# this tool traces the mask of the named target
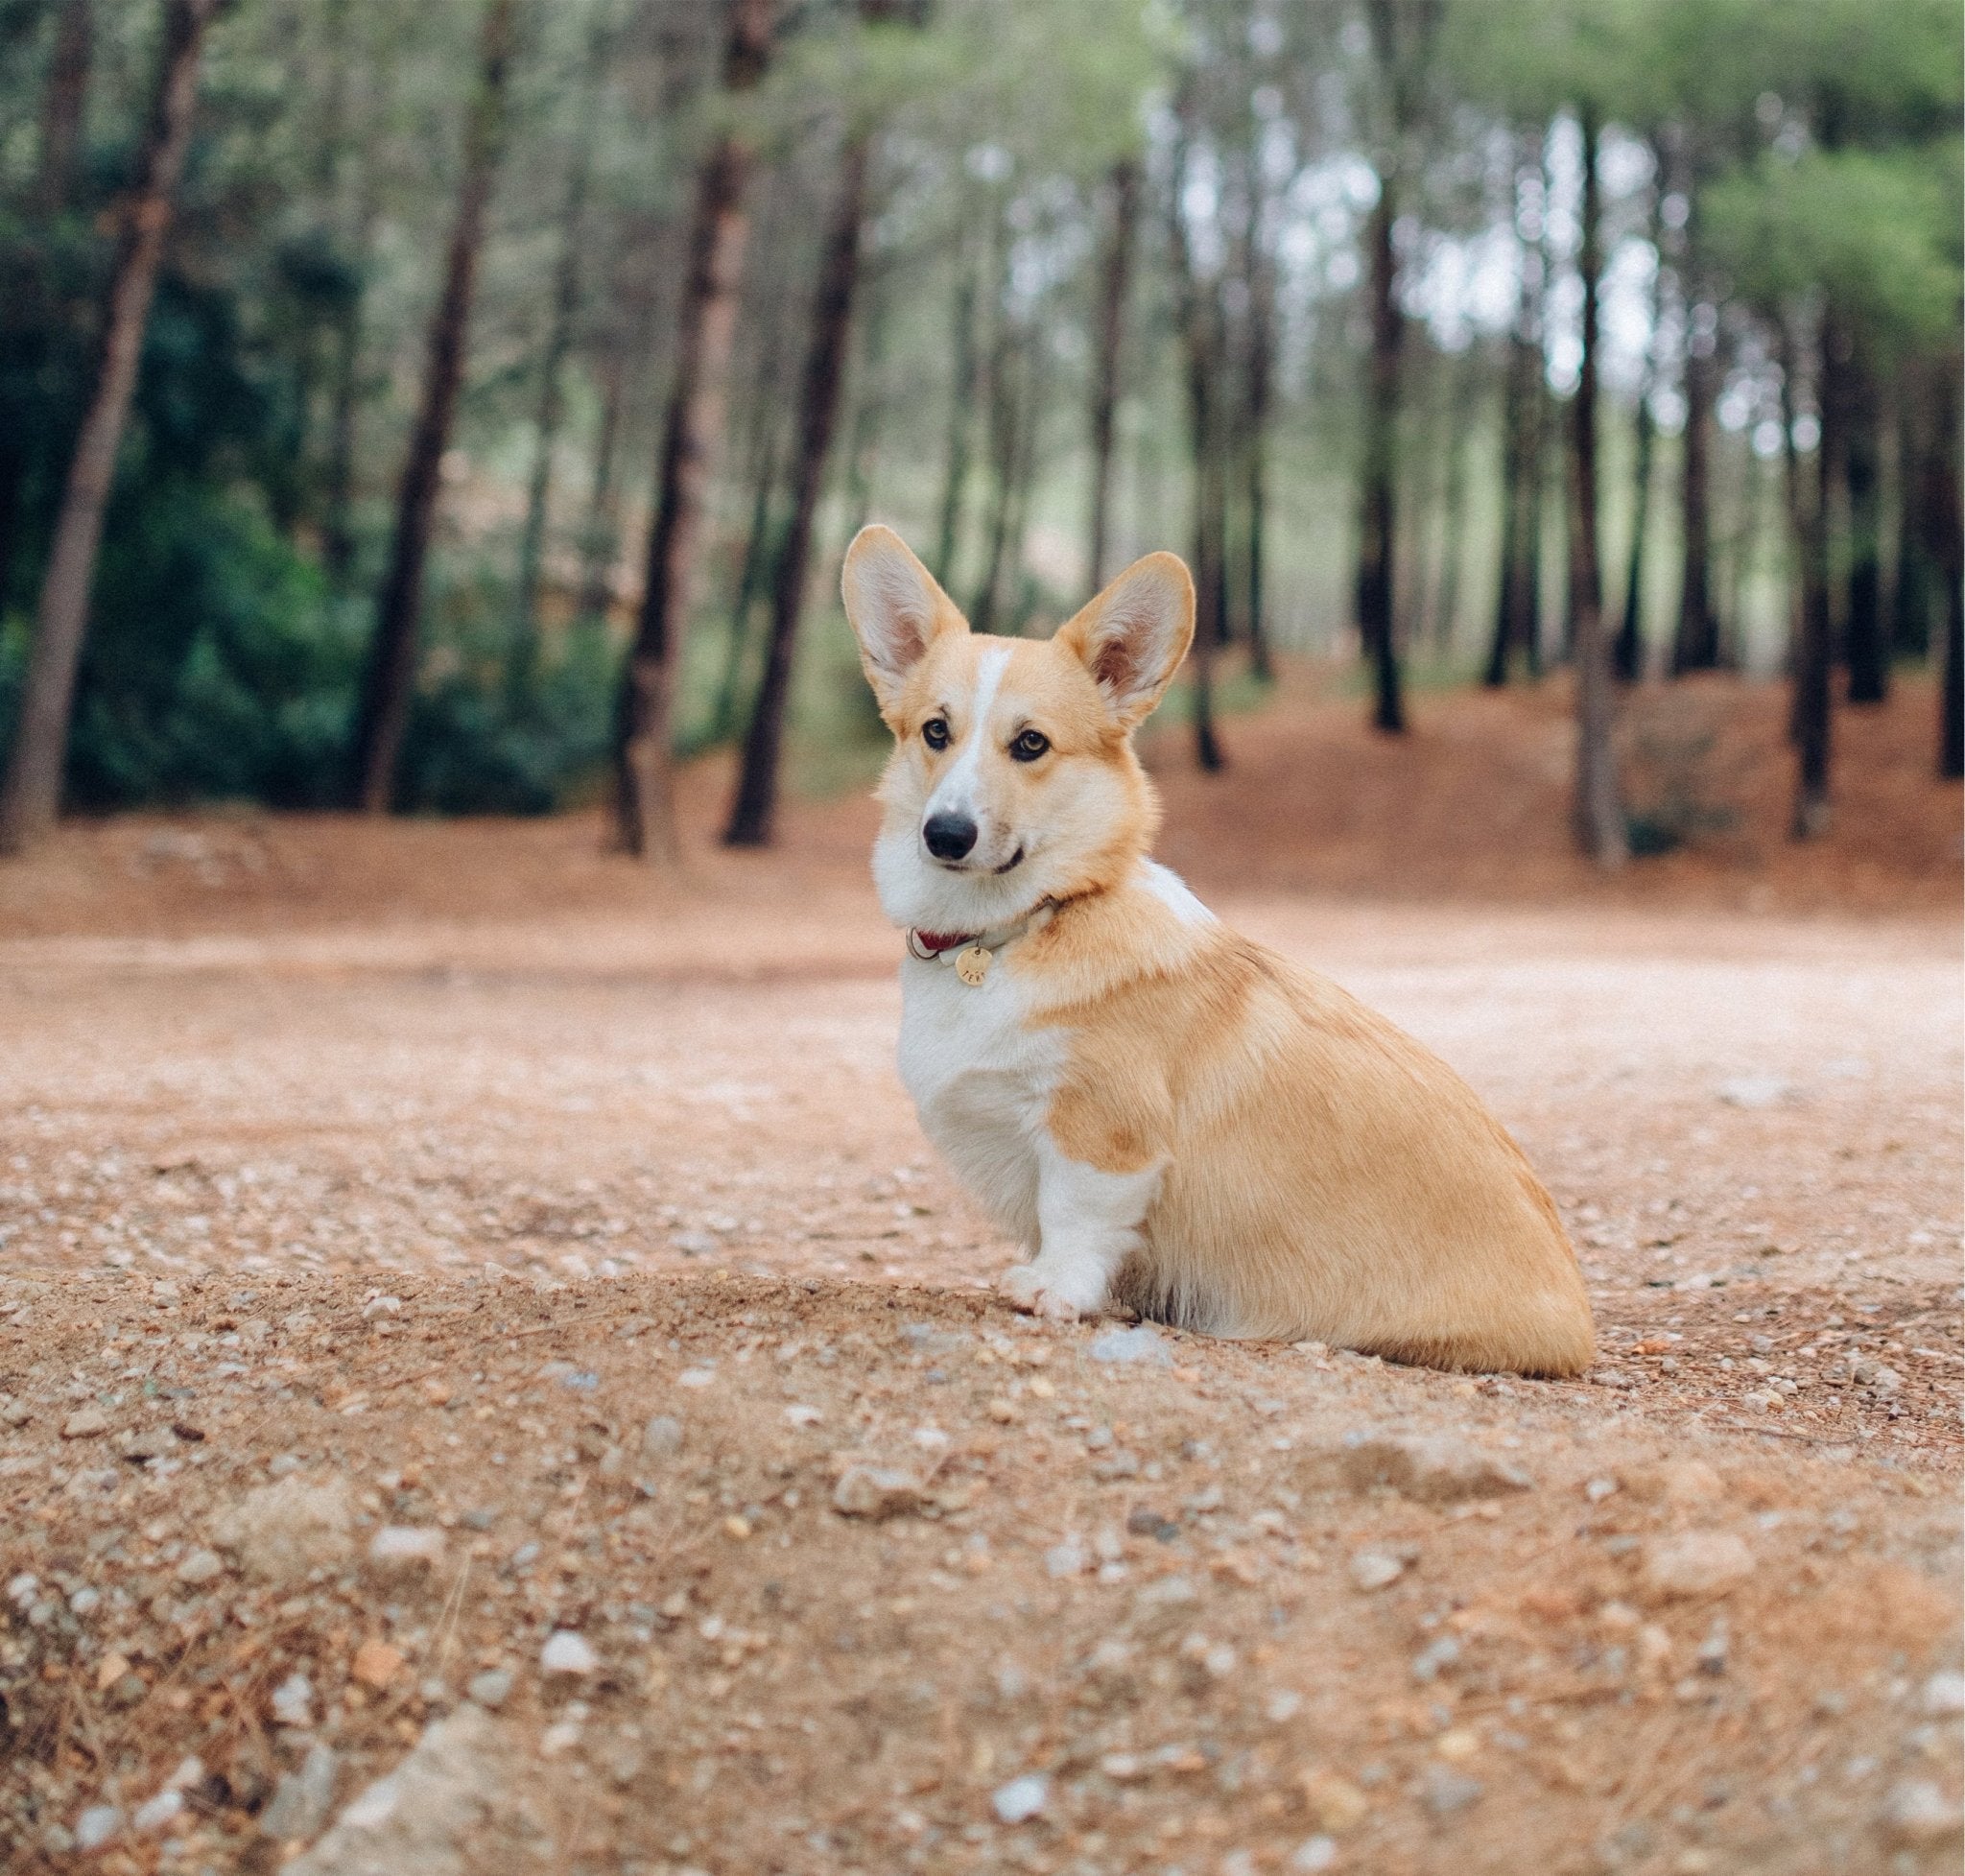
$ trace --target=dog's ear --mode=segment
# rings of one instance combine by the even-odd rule
[[[1192,578],[1179,557],[1161,551],[1134,562],[1057,632],[1057,642],[1082,663],[1099,686],[1115,723],[1129,730],[1152,710],[1185,656],[1195,630],[1196,598]]]
[[[844,607],[859,643],[863,666],[884,714],[893,707],[910,673],[941,630],[967,629],[960,614],[925,567],[891,529],[876,524],[863,528],[849,546],[842,568],[841,589]]]

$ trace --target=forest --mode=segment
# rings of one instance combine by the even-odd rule
[[[0,0],[0,849],[32,846],[62,813],[217,801],[384,812],[531,813],[604,800],[621,848],[658,863],[675,856],[675,766],[720,744],[739,751],[722,840],[765,845],[798,746],[877,736],[833,593],[844,542],[873,515],[902,529],[980,630],[1048,629],[1135,554],[1172,545],[1195,568],[1202,616],[1176,708],[1202,769],[1234,764],[1234,723],[1290,656],[1348,667],[1378,732],[1408,735],[1419,688],[1559,681],[1574,687],[1574,839],[1605,867],[1633,852],[1615,729],[1627,689],[1714,670],[1789,685],[1795,839],[1829,825],[1838,714],[1880,702],[1901,670],[1936,666],[1932,773],[1961,773],[1960,14],[1945,0]]]

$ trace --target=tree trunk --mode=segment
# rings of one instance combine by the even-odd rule
[[[1615,698],[1603,624],[1598,535],[1597,420],[1600,250],[1599,120],[1587,106],[1579,113],[1582,143],[1581,239],[1578,262],[1583,296],[1578,380],[1571,407],[1570,446],[1569,612],[1573,622],[1576,693],[1576,763],[1573,805],[1575,837],[1581,849],[1600,869],[1615,870],[1628,860],[1627,837],[1620,791],[1614,739]]]
[[[598,27],[592,31],[580,90],[579,119],[560,221],[560,249],[556,268],[547,329],[539,366],[538,401],[534,417],[534,448],[516,575],[509,683],[515,699],[530,687],[536,661],[537,604],[548,528],[554,455],[564,412],[563,378],[580,310],[585,211],[591,175],[594,132],[610,45],[610,34]]]
[[[1194,490],[1194,551],[1196,618],[1191,652],[1196,763],[1205,772],[1218,772],[1226,763],[1214,722],[1213,660],[1222,635],[1225,584],[1221,563],[1224,547],[1218,529],[1225,508],[1219,496],[1221,446],[1217,400],[1219,316],[1219,297],[1196,273],[1183,208],[1192,96],[1186,93],[1180,102],[1181,138],[1174,162],[1169,224],[1180,331],[1185,356]]]
[[[1092,470],[1088,551],[1088,590],[1095,594],[1106,579],[1110,526],[1109,511],[1122,349],[1141,197],[1141,177],[1138,162],[1127,156],[1114,163],[1108,177],[1113,221],[1101,283],[1091,416]]]
[[[617,814],[620,843],[627,852],[667,866],[680,858],[673,785],[675,715],[705,502],[723,426],[724,385],[738,308],[738,285],[749,226],[744,201],[754,158],[748,143],[726,131],[715,139],[699,168],[686,274],[676,329],[674,375],[663,433],[642,606],[621,689],[617,741]],[[769,0],[732,0],[724,59],[723,90],[734,95],[755,88],[769,59],[771,21]]]
[[[739,711],[739,700],[749,635],[749,622],[772,559],[772,502],[779,467],[780,439],[774,425],[765,428],[762,448],[753,455],[752,500],[745,555],[731,612],[723,671],[714,713],[713,733],[716,742],[725,742],[736,732]]]
[[[1373,726],[1383,733],[1401,734],[1406,728],[1401,670],[1395,631],[1394,598],[1396,425],[1398,420],[1403,323],[1396,297],[1397,278],[1393,235],[1395,213],[1393,177],[1388,166],[1367,227],[1371,335],[1356,609],[1361,645],[1374,669]]]
[[[1826,833],[1831,816],[1829,796],[1833,701],[1831,687],[1833,655],[1826,542],[1823,522],[1830,484],[1825,446],[1816,449],[1814,497],[1810,500],[1804,467],[1793,440],[1797,357],[1790,332],[1784,321],[1781,335],[1783,374],[1784,466],[1791,549],[1797,575],[1790,724],[1798,761],[1791,836],[1801,841]],[[1823,321],[1824,355],[1832,337]]]
[[[1029,340],[1013,329],[1006,314],[1000,315],[999,329],[988,368],[989,418],[986,443],[990,476],[990,504],[984,533],[984,565],[969,613],[972,630],[987,633],[994,629],[1008,545],[1024,389],[1018,381],[1028,362]]]
[[[1545,400],[1545,365],[1542,332],[1547,269],[1541,245],[1518,232],[1517,250],[1519,273],[1517,307],[1508,338],[1502,417],[1502,535],[1494,628],[1483,682],[1492,689],[1507,684],[1514,656],[1521,653],[1531,676],[1539,671],[1539,643],[1542,430]],[[1522,133],[1516,149],[1516,223],[1522,229],[1534,192],[1543,188],[1540,134]]]
[[[1889,651],[1882,606],[1881,553],[1881,412],[1878,392],[1866,345],[1857,342],[1848,365],[1846,444],[1842,455],[1849,532],[1844,617],[1844,652],[1848,667],[1847,699],[1853,705],[1884,701],[1889,682]]]
[[[723,840],[731,846],[765,846],[772,838],[784,727],[815,523],[843,385],[847,344],[861,263],[862,226],[871,150],[870,131],[851,131],[840,157],[839,187],[824,240],[799,400],[788,523],[775,572],[769,629],[761,682],[744,748],[739,780]]]
[[[87,625],[90,592],[105,511],[137,373],[154,292],[195,112],[201,55],[220,0],[169,0],[165,13],[157,82],[144,140],[138,183],[128,208],[126,230],[109,286],[97,379],[68,469],[40,597],[13,741],[0,800],[0,852],[19,852],[49,831],[58,814],[78,665]]]
[[[935,552],[930,570],[944,588],[950,582],[960,543],[960,527],[973,448],[974,415],[981,370],[978,326],[979,288],[974,265],[966,255],[959,254],[952,325],[952,362],[951,400]]]
[[[1465,550],[1467,497],[1467,446],[1478,392],[1477,359],[1471,349],[1456,368],[1452,405],[1452,421],[1445,446],[1447,454],[1443,497],[1444,509],[1440,570],[1433,623],[1437,652],[1443,662],[1451,659],[1456,644],[1460,585]]]
[[[1635,443],[1633,520],[1621,625],[1614,647],[1613,667],[1616,677],[1626,684],[1636,682],[1644,674],[1645,653],[1643,630],[1643,571],[1646,549],[1656,427],[1646,387],[1640,394],[1635,418]]]
[[[1930,651],[1930,618],[1933,565],[1926,544],[1928,525],[1922,509],[1929,419],[1923,408],[1931,393],[1924,369],[1907,367],[1900,382],[1897,416],[1897,542],[1890,599],[1890,637],[1894,656],[1924,660]]]
[[[482,25],[476,87],[465,131],[463,162],[442,288],[429,329],[422,399],[402,474],[390,565],[380,593],[354,738],[354,802],[366,814],[386,814],[391,805],[397,763],[408,724],[415,678],[424,569],[439,488],[440,471],[462,378],[470,316],[485,217],[503,148],[518,0],[487,0]]]
[[[1266,611],[1266,559],[1268,480],[1267,443],[1273,383],[1275,339],[1273,270],[1259,245],[1259,228],[1249,244],[1246,376],[1242,458],[1245,517],[1244,594],[1251,674],[1264,683],[1274,676]]]
[[[1965,521],[1960,518],[1960,358],[1954,350],[1941,360],[1935,378],[1937,389],[1929,417],[1931,435],[1920,466],[1920,509],[1929,531],[1924,547],[1944,586],[1944,613],[1939,691],[1938,775],[1951,781],[1965,776]]]
[[[63,0],[58,12],[55,38],[43,98],[39,167],[36,181],[36,205],[42,217],[51,218],[66,209],[72,199],[76,168],[84,125],[91,74],[94,35],[93,0]]]
[[[883,379],[888,323],[888,297],[877,271],[867,277],[864,293],[852,422],[846,447],[844,500],[847,517],[840,549],[871,519],[879,451],[886,410]]]
[[[1685,418],[1681,489],[1683,558],[1681,592],[1671,664],[1672,675],[1716,668],[1720,662],[1719,633],[1711,595],[1711,434],[1717,375],[1713,335],[1700,329],[1693,319],[1695,304],[1687,304],[1688,335],[1684,369]]]

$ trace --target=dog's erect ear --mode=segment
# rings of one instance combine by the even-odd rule
[[[893,706],[910,673],[940,630],[965,629],[958,610],[928,571],[892,530],[877,524],[863,528],[849,546],[842,568],[841,590],[845,611],[858,640],[864,668],[884,713]]]
[[[1161,551],[1134,562],[1057,632],[1057,641],[1080,660],[1099,686],[1118,725],[1128,730],[1151,712],[1186,654],[1195,630],[1196,596],[1187,567],[1176,556]]]

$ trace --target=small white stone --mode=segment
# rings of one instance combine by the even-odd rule
[[[76,1847],[85,1852],[95,1850],[110,1840],[123,1826],[123,1815],[119,1808],[106,1803],[86,1808],[77,1819],[74,1831]]]
[[[1923,1692],[1923,1706],[1927,1714],[1935,1717],[1955,1716],[1965,1712],[1965,1674],[1955,1671],[1942,1671],[1933,1674],[1926,1681]]]
[[[1724,1594],[1752,1575],[1756,1566],[1752,1552],[1742,1539],[1728,1532],[1692,1531],[1654,1539],[1646,1546],[1643,1571],[1645,1586],[1655,1598],[1669,1600]]]
[[[313,1695],[312,1683],[305,1674],[294,1673],[272,1691],[270,1701],[276,1723],[296,1727],[305,1727],[312,1724],[311,1705]]]
[[[416,1565],[434,1565],[441,1561],[447,1536],[440,1527],[386,1526],[377,1531],[369,1546],[368,1556],[373,1564],[394,1567],[413,1567]]]
[[[682,1370],[677,1377],[677,1386],[694,1389],[706,1389],[715,1383],[716,1375],[714,1368],[703,1366],[693,1366]]]
[[[1075,1540],[1067,1540],[1048,1549],[1044,1555],[1044,1564],[1047,1575],[1054,1579],[1074,1577],[1082,1574],[1086,1567],[1087,1560],[1084,1549]]]
[[[1049,1780],[1043,1773],[1029,1773],[1010,1780],[997,1789],[992,1795],[992,1808],[999,1820],[1006,1825],[1020,1824],[1041,1814],[1048,1803]]]
[[[794,1428],[804,1428],[819,1424],[823,1418],[822,1412],[816,1407],[806,1404],[792,1404],[784,1409],[784,1419]]]
[[[211,1580],[224,1573],[225,1565],[217,1554],[209,1549],[199,1549],[192,1552],[179,1563],[175,1573],[178,1580],[188,1585],[198,1585]]]
[[[541,1671],[550,1674],[559,1674],[584,1675],[592,1673],[600,1666],[599,1658],[590,1644],[576,1631],[555,1630],[547,1639],[540,1656]]]
[[[180,1792],[166,1787],[135,1811],[131,1819],[132,1828],[140,1832],[160,1832],[184,1810],[184,1800]]]
[[[1939,1785],[1929,1780],[1904,1780],[1893,1787],[1884,1801],[1880,1820],[1887,1840],[1906,1848],[1933,1846],[1961,1835],[1961,1812],[1947,1800]]]
[[[684,1430],[680,1422],[672,1416],[659,1414],[651,1417],[644,1427],[641,1445],[644,1457],[651,1459],[663,1459],[679,1452],[684,1442]]]
[[[1164,1338],[1148,1324],[1142,1323],[1132,1327],[1108,1329],[1097,1335],[1087,1346],[1086,1352],[1092,1360],[1106,1364],[1172,1366],[1173,1358]]]
[[[1319,1834],[1304,1840],[1291,1855],[1288,1868],[1304,1876],[1314,1876],[1333,1867],[1337,1860],[1338,1844],[1333,1837]]]
[[[1370,1592],[1388,1586],[1403,1575],[1407,1566],[1405,1560],[1392,1553],[1368,1549],[1358,1552],[1350,1560],[1349,1570],[1354,1585],[1361,1591]]]

